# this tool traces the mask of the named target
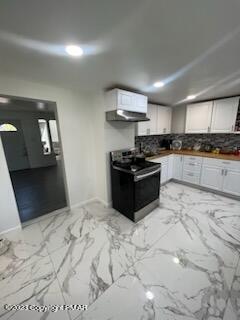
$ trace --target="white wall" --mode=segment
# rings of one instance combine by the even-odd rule
[[[55,87],[23,80],[19,78],[0,75],[0,94],[53,101],[57,102],[57,107],[63,151],[63,157],[66,175],[66,182],[68,189],[68,195],[70,206],[75,206],[94,197],[95,197],[95,177],[96,173],[94,141],[94,125],[93,120],[94,114],[91,102],[86,95]],[[0,189],[2,193],[5,183],[8,188],[8,192],[3,194],[6,196],[4,203],[0,201],[0,231],[8,229],[10,224],[13,227],[19,224],[17,208],[13,198],[13,191],[7,183],[2,180],[2,173],[6,177],[8,173],[6,164],[5,157],[1,156],[0,160],[1,176],[2,183]],[[12,203],[11,212],[11,220],[5,217],[9,214],[6,210],[6,203]],[[2,155],[2,145],[0,151]]]
[[[109,156],[110,151],[121,149],[134,147],[135,143],[135,123],[119,122],[109,122],[105,121],[105,104],[104,97],[103,93],[99,93],[98,95],[94,97],[95,119],[95,127],[96,131],[95,140],[95,148],[97,153],[97,157],[96,169],[97,173],[96,178],[96,193],[98,198],[104,201],[107,205],[111,205],[110,162],[109,164],[110,154]]]
[[[1,140],[1,136],[0,138],[0,233],[7,230],[17,227],[20,223],[15,200],[14,195],[12,190],[12,186],[7,166],[5,159],[5,155],[3,149],[2,143]]]

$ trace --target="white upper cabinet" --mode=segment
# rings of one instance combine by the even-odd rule
[[[143,113],[147,113],[147,107],[148,99],[146,96],[124,90],[118,89],[114,89],[107,92],[106,93],[106,111],[110,111],[119,109],[129,111]]]
[[[213,111],[212,115],[211,132],[214,133],[227,133],[234,132],[238,109],[239,99],[239,97],[235,98],[232,98],[217,100],[213,102]]]
[[[158,134],[158,126],[157,128],[158,120],[158,105],[148,104],[148,112],[147,114],[150,119],[149,123],[150,127],[150,133],[151,135],[155,135]]]
[[[149,135],[153,135],[157,134],[157,106],[152,104],[148,104],[147,117],[151,120],[149,121],[138,122],[137,125],[137,134],[138,136]]]
[[[151,121],[143,122],[138,122],[137,127],[137,135],[141,136],[142,135],[152,135],[167,134],[171,132],[172,109],[172,108],[152,104],[148,104],[148,109],[147,116],[150,120]]]
[[[210,132],[211,122],[213,103],[212,101],[208,101],[210,102],[199,103],[187,106],[186,125],[186,133],[206,133]]]
[[[116,90],[117,100],[117,109],[127,110],[129,111],[133,111],[135,107],[135,103],[133,94],[130,92],[122,90]]]
[[[158,106],[158,110],[157,129],[158,134],[167,134],[171,133],[172,112],[172,108],[168,107]]]
[[[134,92],[136,107],[135,111],[136,110],[138,112],[143,113],[147,113],[148,103],[148,97],[140,94],[135,94]]]

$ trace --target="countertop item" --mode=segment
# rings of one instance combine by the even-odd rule
[[[206,144],[204,147],[204,151],[207,152],[211,152],[213,148],[214,147],[210,144]]]
[[[199,151],[201,148],[201,144],[202,143],[198,142],[194,144],[193,150],[195,151]]]
[[[173,140],[172,143],[172,149],[175,150],[181,150],[182,146],[182,141],[180,140]]]
[[[227,154],[216,154],[208,152],[195,151],[183,150],[178,151],[176,150],[167,150],[151,157],[147,158],[147,160],[150,160],[165,156],[172,154],[186,155],[203,157],[219,159],[235,161],[240,161],[240,156],[239,156],[232,154],[231,155]]]

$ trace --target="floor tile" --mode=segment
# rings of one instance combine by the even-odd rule
[[[240,264],[239,262],[233,281],[229,299],[228,302],[224,317],[223,319],[226,320],[239,320],[240,318]]]
[[[227,249],[222,249],[222,255],[216,252],[201,234],[192,230],[187,231],[181,223],[172,228],[158,241],[154,245],[140,260],[114,283],[96,302],[92,304],[87,312],[83,312],[79,319],[121,319],[125,318],[138,319],[160,319],[164,320],[175,319],[222,319],[238,259],[238,254],[229,249],[228,256],[225,262],[225,255]]]
[[[171,182],[161,188],[161,189],[160,195],[161,207],[169,210],[172,210],[175,214],[180,215],[184,214],[184,213],[189,211],[193,205],[192,196],[196,194],[195,190],[189,187],[181,185],[181,184]]]
[[[216,238],[217,237],[224,243],[236,250],[240,253],[240,202],[222,197],[219,197],[217,202],[209,202],[204,204],[202,203],[196,206],[188,213],[186,218],[189,219],[195,220],[196,224],[200,227],[208,229],[210,233],[214,234]]]
[[[144,220],[136,224],[121,215],[116,215],[108,218],[107,223],[99,224],[97,228],[80,239],[77,239],[70,244],[52,253],[51,256],[65,299],[69,304],[72,303],[90,304],[96,300],[103,292],[117,280],[119,276],[123,273],[139,259],[143,254],[147,252],[153,243],[167,232],[173,225],[169,224],[168,213],[162,212],[161,218],[159,218],[159,209],[156,209]]]
[[[93,218],[92,214],[87,209],[83,208],[79,208],[72,211],[51,217],[43,221],[39,222],[40,227],[49,252],[51,252],[71,243],[72,240],[83,237],[87,233],[95,229],[98,224],[97,220]]]
[[[41,306],[46,305],[64,305],[64,301],[56,277],[50,258],[46,257],[28,266],[18,270],[16,273],[1,281],[0,284],[1,289],[0,292],[0,318],[5,320],[6,319],[22,320],[27,319],[52,319],[69,320],[68,312],[64,311],[55,313],[51,312],[23,311],[6,311],[4,308],[4,304],[13,305],[17,304]]]
[[[31,264],[48,255],[45,244],[43,240],[42,234],[38,225],[34,224],[18,230],[10,232],[3,236],[12,242],[9,249],[5,254],[0,256],[0,281],[15,272],[19,269],[27,266]]]
[[[160,205],[141,221],[134,223],[113,209],[107,208],[99,202],[94,202],[79,208],[43,220],[25,228],[21,231],[10,233],[5,236],[12,241],[10,250],[0,257],[0,302],[2,307],[4,303],[13,304],[18,303],[42,305],[55,304],[89,304],[89,310],[85,312],[76,311],[52,313],[12,312],[7,313],[1,308],[0,319],[22,320],[27,318],[68,320],[70,318],[112,320],[124,319],[139,320],[151,319],[172,320],[224,320],[239,320],[240,293],[239,282],[240,274],[239,267],[236,273],[240,252],[240,202],[172,182],[161,188]]]

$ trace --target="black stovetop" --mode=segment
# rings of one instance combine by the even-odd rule
[[[115,163],[114,161],[114,166],[121,168],[133,173],[138,172],[142,170],[147,169],[153,167],[159,166],[160,165],[152,162],[144,161],[138,162],[134,162],[134,161],[123,163],[125,162],[120,162],[116,161]]]

